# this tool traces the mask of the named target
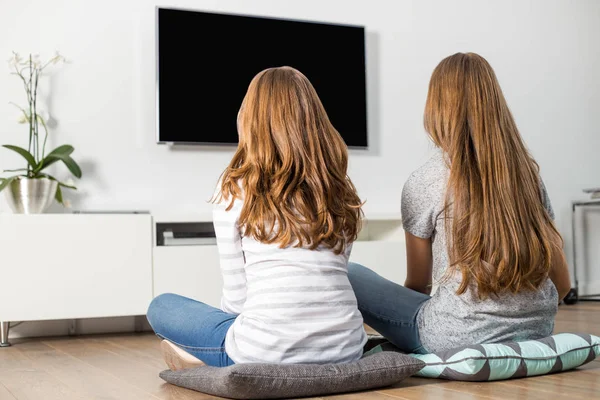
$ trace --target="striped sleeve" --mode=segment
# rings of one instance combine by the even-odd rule
[[[241,236],[238,227],[238,218],[241,205],[236,202],[231,210],[226,211],[227,205],[226,203],[215,204],[213,211],[213,219],[220,261],[220,266],[223,279],[223,286],[221,302],[221,309],[225,312],[235,314],[240,314],[246,300],[246,290],[245,257],[242,249]]]
[[[346,261],[348,261],[351,255],[352,250],[353,246],[353,242],[347,242],[344,250],[344,254],[346,258]]]

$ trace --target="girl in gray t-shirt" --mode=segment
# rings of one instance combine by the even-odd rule
[[[401,349],[410,352],[438,352],[465,345],[541,338],[551,334],[558,304],[571,288],[562,246],[562,240],[553,223],[554,214],[537,165],[528,152],[516,127],[493,71],[485,59],[473,53],[458,53],[443,60],[432,74],[425,113],[425,127],[438,150],[432,158],[408,178],[402,194],[402,214],[407,246],[407,279],[404,287],[386,280],[365,267],[355,264],[349,265],[349,276],[365,322]],[[429,297],[432,286],[438,289]]]

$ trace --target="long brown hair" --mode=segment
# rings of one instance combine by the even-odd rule
[[[219,199],[229,200],[228,210],[232,207],[235,199],[244,199],[238,223],[246,235],[264,243],[276,243],[283,247],[293,246],[314,249],[321,245],[332,249],[338,254],[343,251],[348,243],[356,239],[360,226],[362,204],[347,174],[348,157],[346,144],[331,123],[321,102],[312,84],[302,73],[290,67],[268,68],[259,73],[251,82],[238,115],[239,144],[236,153],[222,176]]]
[[[459,270],[462,275],[462,281],[457,293],[463,295],[472,284],[476,285],[479,299],[507,292],[515,293],[538,288],[547,279],[552,263],[552,253],[556,246],[561,246],[562,240],[542,202],[539,168],[524,144],[492,68],[484,58],[474,53],[457,53],[445,59],[436,67],[431,78],[424,119],[425,128],[435,144],[443,150],[449,163],[450,172],[445,201],[446,234],[450,264],[449,272]]]

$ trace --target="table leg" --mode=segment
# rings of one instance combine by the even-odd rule
[[[574,204],[572,207],[572,244],[573,266],[574,289],[578,292],[579,286],[578,288],[577,265],[577,253],[576,226],[576,207]]]
[[[8,340],[9,331],[10,327],[10,322],[8,321],[0,321],[0,347],[7,347],[11,346],[11,345]]]

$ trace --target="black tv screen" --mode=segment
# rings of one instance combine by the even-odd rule
[[[236,120],[240,105],[252,78],[263,69],[281,66],[291,66],[301,71],[313,84],[327,111],[331,121],[349,147],[367,147],[366,85],[365,64],[365,36],[363,27],[211,13],[173,9],[157,8],[157,41],[158,63],[157,82],[158,143],[214,144],[236,144],[238,140]]]

